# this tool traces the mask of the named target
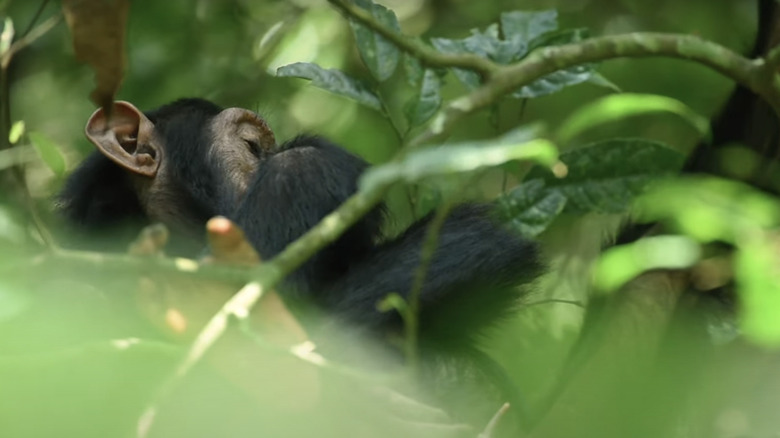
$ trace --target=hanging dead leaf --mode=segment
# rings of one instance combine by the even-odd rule
[[[62,0],[64,14],[72,35],[74,50],[77,59],[88,64],[95,71],[96,87],[90,95],[90,99],[109,113],[115,95],[120,86],[126,63],[124,47],[126,24],[130,0]]]

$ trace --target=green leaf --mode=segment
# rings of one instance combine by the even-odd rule
[[[553,10],[546,10],[537,12],[519,11],[513,11],[501,13],[500,19],[501,25],[501,29],[506,39],[518,38],[522,41],[529,42],[549,32],[554,31],[558,28],[557,17],[557,11]]]
[[[350,77],[340,71],[332,69],[326,70],[315,64],[311,63],[294,63],[278,68],[276,75],[280,77],[296,77],[311,80],[313,85],[336,94],[350,98],[367,107],[380,111],[382,107],[378,96],[369,90],[358,80]]]
[[[542,180],[537,179],[525,181],[510,192],[501,196],[497,201],[497,211],[503,221],[507,222],[521,234],[528,237],[532,237],[542,233],[563,210],[567,201],[566,197],[559,192],[547,190]]]
[[[12,144],[16,144],[19,140],[23,134],[25,129],[25,124],[23,120],[20,120],[12,124],[9,134],[9,142]]]
[[[374,77],[381,82],[386,80],[394,73],[400,56],[399,51],[391,42],[355,20],[350,19],[356,42],[361,58]],[[381,24],[400,33],[400,26],[394,12],[369,0],[359,0],[355,3],[369,12]]]
[[[676,229],[702,242],[723,241],[738,244],[743,238],[767,228],[776,227],[780,222],[780,207],[776,199],[739,182],[709,177],[687,177],[655,184],[651,190],[636,201],[636,214],[640,219],[651,221],[664,220]]]
[[[568,199],[567,208],[582,212],[620,213],[628,210],[637,196],[645,192],[649,183],[677,173],[683,167],[684,155],[658,142],[641,139],[616,139],[596,143],[562,154],[560,160],[568,167],[568,174],[563,178],[558,178],[545,169],[536,168],[529,172],[527,179],[543,179],[550,190],[558,191]]]
[[[406,76],[408,85],[415,88],[419,86],[423,79],[425,73],[425,69],[420,61],[415,57],[406,53],[404,56],[404,69]]]
[[[604,252],[596,264],[594,271],[594,284],[599,292],[613,292],[635,277],[646,271],[656,269],[682,269],[690,267],[699,260],[701,253],[699,244],[691,239],[684,236],[655,236],[641,239],[631,244],[613,247]]]
[[[66,163],[63,154],[55,142],[42,133],[38,132],[30,132],[29,135],[30,140],[37,152],[45,164],[58,176],[64,176],[66,169]]]
[[[623,93],[622,89],[616,84],[611,81],[607,78],[599,73],[594,71],[590,77],[587,82],[590,84],[600,87],[605,88],[616,93]]]
[[[483,168],[497,166],[513,160],[530,160],[550,167],[557,163],[557,150],[551,142],[541,139],[529,140],[518,133],[514,132],[509,135],[490,142],[472,142],[438,148],[415,151],[405,156],[402,161],[392,162],[372,168],[361,177],[360,184],[361,189],[369,189],[399,181],[416,182],[426,178],[475,171]],[[522,129],[523,135],[528,135],[528,129]]]
[[[454,40],[442,38],[432,38],[431,42],[436,50],[443,53],[453,54],[468,53],[463,44],[462,40]],[[457,68],[451,69],[453,73],[460,82],[464,84],[468,90],[473,90],[479,87],[481,83],[479,75],[473,71]]]
[[[421,125],[427,121],[437,112],[440,107],[442,102],[441,91],[441,81],[437,74],[432,69],[426,69],[422,80],[417,91],[411,100],[405,105],[404,112],[411,128]]]
[[[683,103],[675,99],[657,95],[624,93],[604,97],[581,107],[571,115],[563,122],[559,131],[560,142],[568,142],[586,130],[608,123],[623,120],[633,116],[656,113],[670,113],[678,115],[693,126],[702,137],[709,139],[710,135],[709,120],[696,112]]]
[[[780,347],[780,320],[777,316],[780,311],[780,268],[780,258],[777,251],[777,237],[769,238],[765,235],[757,234],[742,245],[737,253],[735,264],[736,279],[740,301],[741,321],[741,329],[744,334],[758,344],[769,347]]]

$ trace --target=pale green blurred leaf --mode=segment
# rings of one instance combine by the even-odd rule
[[[568,174],[563,178],[557,177],[545,169],[535,168],[529,174],[527,179],[543,179],[550,190],[558,191],[568,199],[567,207],[580,212],[619,213],[627,211],[636,197],[644,192],[650,182],[676,174],[682,167],[685,157],[676,151],[658,142],[641,139],[615,139],[596,143],[562,154],[560,159],[568,168]]]
[[[280,77],[296,77],[311,80],[313,85],[336,94],[348,97],[370,108],[377,110],[381,110],[382,106],[377,95],[369,90],[358,80],[350,77],[340,71],[332,69],[326,70],[315,64],[309,63],[294,63],[279,68],[276,74]]]
[[[26,294],[16,286],[4,280],[0,280],[0,321],[6,320],[14,317],[25,311],[32,303],[30,296]]]
[[[678,115],[693,126],[702,137],[710,138],[709,120],[697,113],[689,107],[678,100],[658,95],[624,93],[604,97],[582,107],[569,116],[561,125],[559,132],[560,142],[568,142],[585,131],[600,125],[623,120],[627,118],[639,115],[655,113],[670,113]]]
[[[701,252],[698,242],[684,236],[655,236],[641,239],[633,243],[610,248],[601,255],[594,269],[594,284],[599,292],[613,292],[629,281],[645,271],[656,269],[683,269],[691,266],[699,260]]]
[[[735,265],[736,280],[738,287],[740,306],[741,327],[743,334],[758,344],[769,347],[780,348],[780,290],[780,259],[778,249],[780,243],[776,234],[764,236],[758,234],[747,242],[743,242],[737,254]]]
[[[12,144],[16,144],[24,133],[25,129],[25,124],[23,120],[18,121],[13,123],[10,130],[9,135],[9,142]]]
[[[622,89],[618,85],[614,83],[604,76],[597,72],[593,72],[590,77],[587,81],[590,84],[604,88],[606,88],[616,93],[622,93]]]
[[[38,132],[29,132],[29,138],[44,163],[58,176],[64,175],[66,168],[66,163],[63,155],[60,149],[55,142],[42,133]]]
[[[703,242],[720,240],[735,243],[757,231],[776,226],[780,221],[780,206],[775,199],[741,183],[716,178],[688,177],[658,184],[636,201],[638,219],[651,221],[664,220],[681,232]]]
[[[400,54],[399,50],[391,43],[383,37],[355,20],[349,19],[354,33],[356,45],[363,61],[375,78],[381,82],[386,80],[395,72]],[[369,0],[359,0],[355,3],[369,12],[380,23],[386,27],[400,33],[400,26],[394,12]]]
[[[556,164],[558,155],[557,150],[551,142],[541,139],[530,140],[524,137],[529,135],[530,129],[520,129],[496,140],[481,142],[470,142],[444,147],[415,151],[407,155],[399,162],[391,162],[371,169],[362,176],[360,186],[365,189],[398,181],[415,182],[428,177],[441,176],[473,171],[484,168],[497,166],[513,160],[530,160],[550,167]]]

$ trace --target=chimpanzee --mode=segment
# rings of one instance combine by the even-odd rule
[[[204,99],[191,98],[179,100],[144,113],[128,102],[115,102],[110,117],[98,109],[87,122],[86,135],[98,150],[89,156],[69,178],[60,196],[61,211],[70,222],[87,230],[102,230],[127,221],[163,222],[184,240],[202,248],[204,223],[216,214],[228,217],[244,229],[247,237],[263,259],[269,260],[357,191],[357,179],[367,167],[367,162],[322,138],[314,136],[299,136],[279,145],[264,118],[241,107],[224,109]],[[456,207],[442,225],[437,247],[421,293],[421,334],[437,332],[459,343],[513,307],[519,296],[517,285],[527,283],[542,270],[536,243],[519,237],[494,222],[488,205],[469,204]],[[430,217],[417,222],[399,236],[382,241],[381,231],[386,209],[380,205],[287,278],[280,288],[284,297],[312,302],[327,314],[370,331],[399,328],[401,320],[395,312],[379,312],[376,304],[392,291],[407,296],[421,257],[421,250]]]

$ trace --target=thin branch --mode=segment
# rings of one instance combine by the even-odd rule
[[[33,28],[35,24],[40,17],[43,11],[49,2],[49,0],[43,0],[36,11],[25,30],[21,34],[23,37],[29,34]]]
[[[510,403],[504,403],[501,407],[491,419],[488,423],[485,428],[478,436],[478,438],[492,438],[500,421],[510,408]]]
[[[413,369],[418,365],[418,353],[417,349],[418,343],[419,317],[421,305],[420,300],[427,273],[432,262],[435,251],[438,246],[440,232],[445,220],[452,208],[452,200],[439,207],[428,228],[421,252],[420,262],[415,272],[406,310],[406,314],[404,318],[405,326],[405,355],[408,362]]]
[[[199,333],[186,354],[174,371],[171,377],[164,382],[158,389],[151,402],[138,421],[137,436],[146,437],[150,431],[160,405],[181,383],[190,370],[196,365],[224,333],[227,329],[230,317],[235,317],[243,319],[249,316],[248,309],[261,298],[265,289],[259,284],[254,282],[245,286],[229,300],[223,306],[209,321]]]
[[[488,59],[474,54],[447,54],[439,52],[419,41],[401,34],[381,24],[367,11],[345,0],[328,0],[331,4],[351,18],[361,23],[390,41],[401,50],[412,55],[421,61],[426,66],[435,68],[442,67],[457,67],[477,72],[483,77],[488,77],[500,66]]]
[[[13,43],[7,52],[0,59],[0,68],[6,70],[10,64],[10,62],[14,55],[44,35],[56,26],[63,18],[62,14],[58,14],[51,17],[38,26],[34,28],[28,33]]]

